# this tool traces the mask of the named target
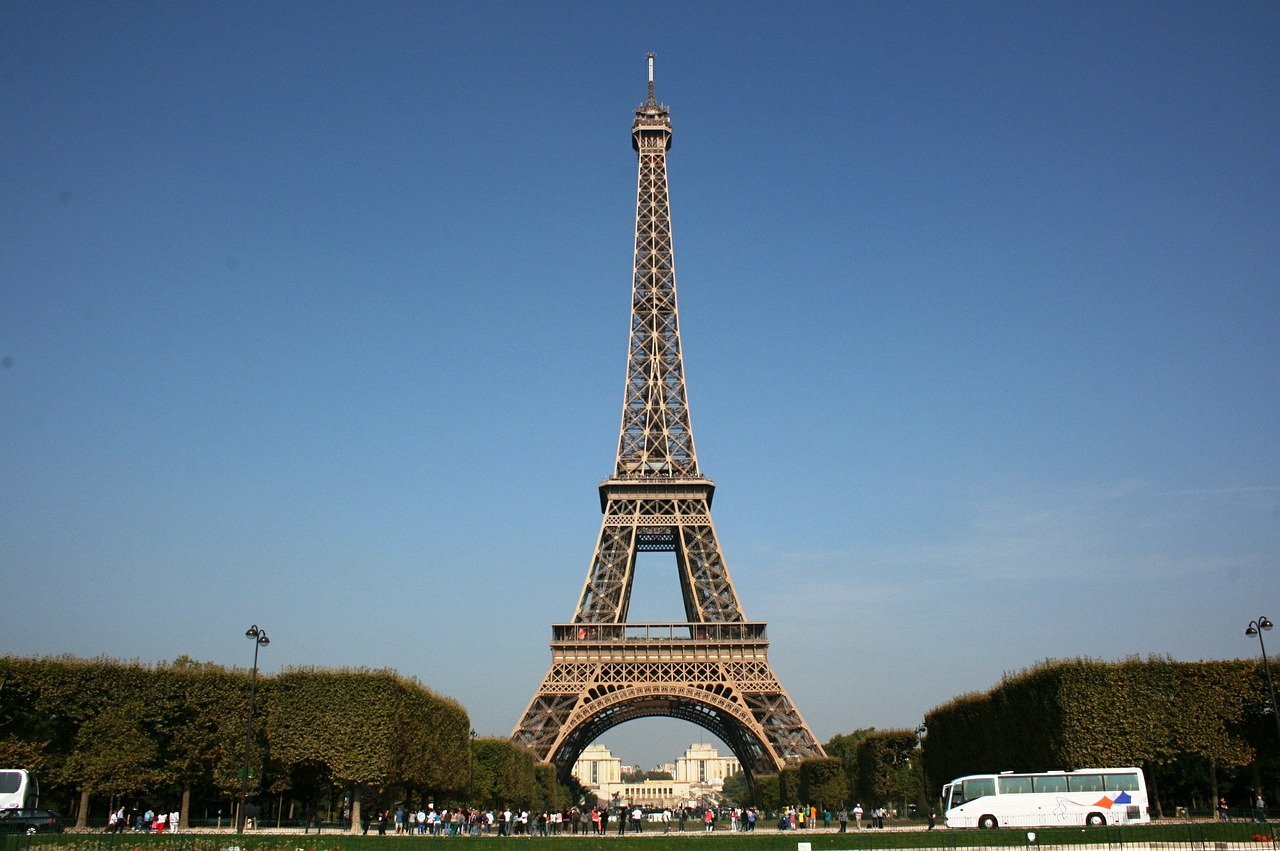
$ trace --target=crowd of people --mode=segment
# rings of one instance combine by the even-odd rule
[[[725,820],[731,832],[753,833],[762,814],[752,807],[704,808],[678,807],[646,810],[638,806],[620,807],[573,807],[563,811],[534,811],[508,808],[489,810],[462,807],[437,809],[433,804],[424,809],[412,810],[401,806],[392,811],[379,811],[364,824],[365,832],[374,831],[380,834],[448,836],[541,836],[644,833],[646,829],[668,833],[675,829],[682,832],[696,824],[705,832],[714,832]],[[786,807],[777,822],[777,830],[832,829],[833,821],[838,823],[839,832],[846,832],[852,819],[855,829],[869,828],[883,828],[890,813],[886,807],[873,808],[868,814],[859,803],[854,807],[820,811],[815,807]],[[934,827],[934,814],[930,810],[929,827]]]
[[[647,814],[642,808],[573,807],[563,811],[532,812],[522,809],[481,810],[472,808],[438,808],[429,804],[425,809],[414,810],[397,807],[394,812],[380,811],[365,823],[364,830],[386,835],[389,830],[398,835],[545,836],[588,834],[604,835],[614,828],[619,835],[644,832],[646,821],[652,822],[652,828],[670,832],[674,824],[684,831],[689,822],[696,819],[708,831],[713,830],[721,815],[711,808],[698,812],[690,808],[665,809]],[[756,811],[735,809],[731,813],[732,829],[754,829]]]
[[[178,833],[180,824],[180,815],[177,811],[166,813],[150,810],[133,812],[132,817],[122,805],[119,809],[109,814],[106,832],[117,833],[129,830],[139,833]]]
[[[399,805],[394,811],[379,810],[363,822],[364,833],[445,836],[556,836],[564,834],[605,835],[613,830],[619,835],[645,832],[647,823],[651,831],[687,831],[691,824],[713,833],[725,820],[731,832],[753,833],[762,814],[752,807],[713,808],[672,807],[647,811],[639,807],[572,807],[566,810],[532,812],[522,809],[439,808],[429,804],[425,809],[411,810]],[[158,813],[150,809],[130,813],[123,806],[109,815],[107,832],[178,833],[181,818],[179,812]],[[872,828],[883,828],[889,811],[881,806],[866,814],[860,804],[851,809],[825,810],[821,812],[821,827],[831,829],[833,819],[838,822],[840,832],[846,832],[851,819],[856,829],[862,829],[865,816]],[[785,807],[777,822],[778,831],[817,829],[820,816],[817,807]],[[930,828],[934,817],[930,811]]]
[[[393,811],[378,811],[364,823],[364,832],[374,831],[379,834],[450,836],[555,836],[565,834],[604,835],[614,829],[618,835],[645,832],[647,822],[650,830],[669,832],[674,828],[684,832],[693,821],[707,832],[715,831],[722,818],[727,816],[731,831],[753,832],[759,813],[751,808],[734,808],[723,813],[714,808],[667,808],[648,812],[639,807],[573,807],[563,811],[532,812],[522,809],[483,810],[463,807],[438,809],[432,804],[423,809],[414,810],[398,807]]]

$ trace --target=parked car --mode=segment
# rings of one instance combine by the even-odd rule
[[[56,811],[40,809],[9,809],[0,811],[0,833],[20,833],[31,834],[49,832],[59,833],[63,831],[61,816]]]

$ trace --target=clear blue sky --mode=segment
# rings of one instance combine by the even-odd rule
[[[391,667],[461,701],[481,735],[508,735],[549,664],[550,623],[570,619],[599,531],[598,482],[612,471],[625,371],[635,184],[629,125],[646,89],[646,52],[657,53],[657,96],[671,107],[676,137],[669,161],[685,358],[699,461],[718,486],[714,519],[748,617],[769,622],[774,667],[820,739],[861,727],[915,726],[928,709],[1048,658],[1165,654],[1189,660],[1256,656],[1242,629],[1258,613],[1280,618],[1280,13],[1271,2],[559,3],[60,3],[7,2],[0,19],[0,480],[0,650],[163,661],[182,655],[247,668],[251,622],[271,635],[262,664]],[[648,765],[674,756],[700,734],[674,722],[635,722],[604,738],[626,760]],[[633,620],[681,618],[673,561],[644,560]]]

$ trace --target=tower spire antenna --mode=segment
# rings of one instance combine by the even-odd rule
[[[655,54],[651,52],[647,54],[648,66],[648,104],[656,104],[654,77],[654,64]]]

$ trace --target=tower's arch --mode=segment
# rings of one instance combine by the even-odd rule
[[[552,665],[511,738],[530,748],[539,759],[554,763],[564,780],[584,748],[610,728],[635,718],[664,716],[693,722],[714,734],[733,750],[749,780],[823,753],[767,662],[765,624],[752,622],[639,624],[578,622],[553,626]]]
[[[726,744],[740,764],[749,783],[758,775],[776,771],[768,745],[753,728],[757,725],[743,707],[730,700],[703,689],[645,684],[617,689],[586,705],[569,717],[561,743],[548,758],[556,767],[561,782],[567,782],[573,767],[586,747],[615,727],[640,718],[662,717],[688,721],[706,730]]]

